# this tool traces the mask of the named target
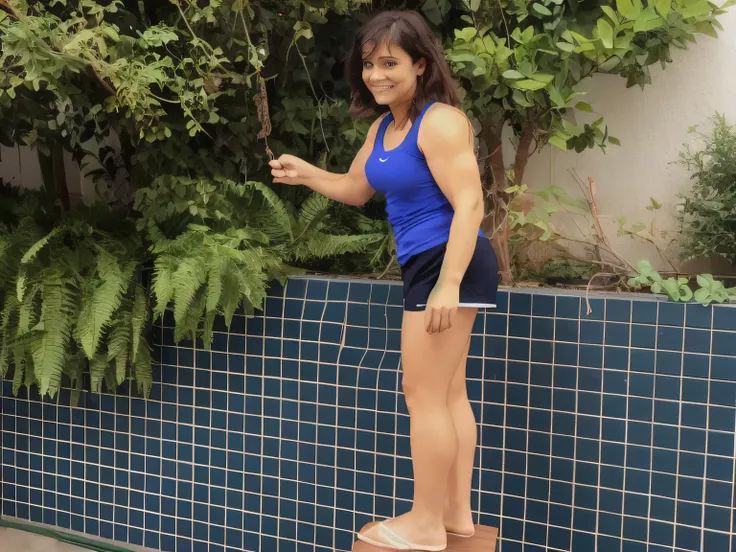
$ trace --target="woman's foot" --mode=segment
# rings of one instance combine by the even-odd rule
[[[443,526],[431,523],[410,512],[399,517],[379,522],[368,523],[359,533],[358,538],[376,546],[381,546],[398,550],[435,551],[441,551],[445,549],[447,544],[447,536]]]
[[[459,508],[446,505],[443,518],[446,532],[451,534],[465,537],[469,537],[473,536],[475,530],[472,512],[469,508]]]

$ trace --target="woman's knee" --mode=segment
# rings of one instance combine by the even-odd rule
[[[402,389],[408,410],[421,407],[442,404],[441,400],[443,393],[441,389],[435,389],[433,385],[425,378],[405,375],[402,376]]]

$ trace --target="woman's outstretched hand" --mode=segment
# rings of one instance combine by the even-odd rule
[[[434,287],[428,298],[425,313],[425,325],[427,333],[439,333],[451,327],[459,305],[459,285],[437,282]]]
[[[269,162],[271,169],[271,173],[274,178],[272,182],[290,185],[294,185],[303,184],[302,180],[305,175],[303,169],[306,164],[302,159],[292,155],[285,154]]]

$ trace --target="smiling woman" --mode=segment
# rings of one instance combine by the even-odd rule
[[[362,205],[378,190],[385,194],[388,217],[394,233],[403,282],[404,310],[402,329],[402,386],[410,416],[410,437],[415,493],[411,511],[399,517],[369,524],[358,533],[358,539],[378,547],[405,550],[441,551],[447,547],[447,534],[469,537],[475,533],[470,496],[477,432],[473,411],[468,400],[465,377],[469,340],[478,308],[495,306],[498,278],[496,257],[488,239],[482,234],[483,200],[480,177],[473,146],[473,130],[465,114],[458,109],[458,94],[438,41],[419,13],[402,11],[380,13],[358,31],[346,64],[351,87],[351,113],[356,117],[378,117],[346,175],[326,172],[292,155],[283,155],[270,163],[275,183],[303,184],[328,197],[355,205]]]

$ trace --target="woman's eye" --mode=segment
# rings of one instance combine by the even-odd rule
[[[363,62],[363,68],[366,69],[370,68],[371,64],[372,63],[365,61],[367,62]]]
[[[394,61],[387,61],[386,64],[387,66],[392,67],[396,65],[396,62]]]

